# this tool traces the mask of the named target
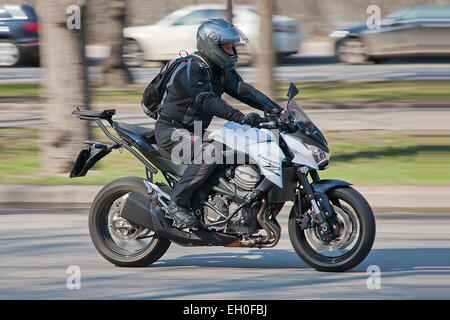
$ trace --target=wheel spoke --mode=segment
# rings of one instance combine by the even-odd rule
[[[114,200],[109,208],[105,217],[108,221],[107,226],[107,234],[104,235],[110,240],[106,241],[109,245],[110,249],[123,255],[128,256],[136,254],[144,250],[151,245],[154,240],[153,235],[148,235],[152,232],[148,229],[145,229],[141,227],[137,228],[132,226],[126,219],[121,217],[123,206],[128,196],[128,193]]]
[[[346,206],[336,206],[336,203],[342,204],[338,199],[333,199],[332,203],[337,216],[337,222],[339,225],[339,235],[332,241],[324,241],[318,231],[318,226],[310,228],[304,230],[305,239],[313,250],[318,254],[328,258],[340,258],[350,252],[354,247],[359,234],[360,227],[356,214],[353,210]]]

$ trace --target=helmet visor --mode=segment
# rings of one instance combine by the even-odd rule
[[[219,31],[212,32],[208,37],[211,43],[215,44],[232,43],[236,45],[239,44],[243,44],[248,43],[248,38],[244,35],[245,34],[236,27],[234,25],[233,27],[225,28]]]

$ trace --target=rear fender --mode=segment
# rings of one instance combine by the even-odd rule
[[[113,144],[108,143],[93,141],[86,141],[86,145],[87,144],[91,145],[86,149],[80,151],[75,161],[70,174],[70,178],[81,177],[86,175],[87,173],[94,165],[96,163],[111,152],[112,148],[117,147]]]

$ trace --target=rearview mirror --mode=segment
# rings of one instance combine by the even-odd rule
[[[294,83],[291,82],[289,86],[288,92],[287,95],[288,97],[292,97],[296,96],[299,92],[299,91]]]
[[[299,92],[299,91],[294,83],[291,82],[289,86],[287,95],[288,97],[288,104]]]

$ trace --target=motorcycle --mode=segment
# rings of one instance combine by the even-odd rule
[[[289,87],[287,107],[274,114],[265,114],[267,120],[256,128],[229,122],[209,134],[209,140],[222,147],[224,157],[243,155],[246,161],[242,163],[228,161],[218,167],[202,188],[194,193],[192,213],[199,219],[200,228],[182,228],[166,213],[172,187],[179,180],[187,166],[174,161],[169,153],[160,148],[156,143],[154,130],[112,120],[115,110],[94,111],[77,109],[72,113],[84,120],[94,120],[112,142],[85,141],[89,148],[80,151],[70,174],[71,178],[84,176],[93,165],[115,149],[126,149],[142,162],[146,169],[146,177],[124,177],[111,182],[102,188],[93,201],[89,214],[89,230],[91,239],[98,252],[108,261],[118,266],[128,267],[147,266],[161,258],[173,242],[182,246],[211,246],[265,248],[275,247],[281,238],[281,227],[276,219],[286,202],[292,202],[288,220],[288,229],[290,241],[295,251],[304,262],[319,271],[332,272],[346,271],[360,264],[370,252],[375,238],[375,220],[371,207],[361,194],[344,181],[331,179],[320,179],[318,171],[329,168],[330,152],[325,138],[294,98],[300,92],[292,82]],[[239,90],[251,94],[262,103],[274,103],[260,96],[252,86],[240,82]],[[164,183],[156,182],[155,175],[159,172],[165,179]],[[102,121],[108,122],[118,135],[113,135]],[[246,141],[237,146],[235,140]]]

